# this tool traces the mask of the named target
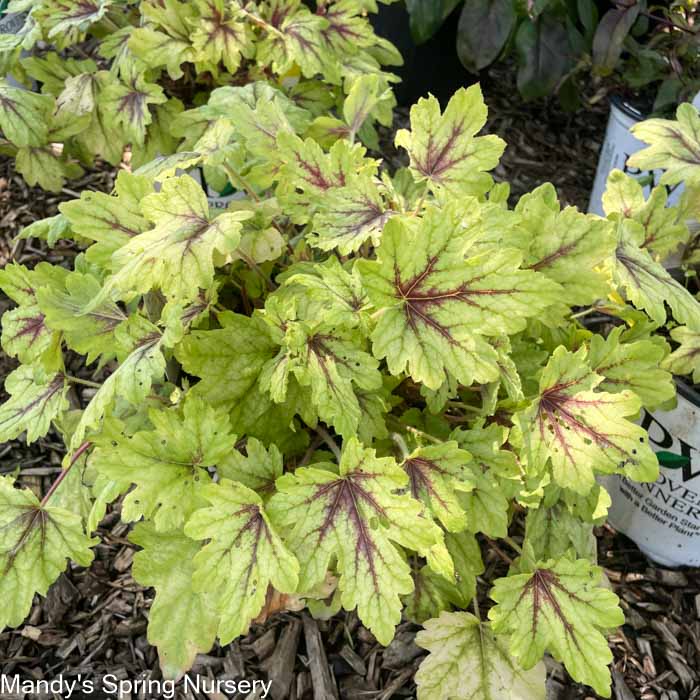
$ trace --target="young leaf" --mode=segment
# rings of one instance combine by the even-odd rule
[[[191,538],[209,541],[194,559],[195,568],[193,583],[196,590],[208,591],[215,600],[220,619],[218,634],[222,644],[226,644],[247,631],[252,620],[257,617],[265,603],[269,585],[281,593],[291,594],[297,590],[299,565],[272,527],[262,506],[262,500],[255,492],[240,484],[225,480],[217,484],[210,484],[204,488],[203,495],[211,503],[211,507],[199,509],[188,521],[184,531]]]
[[[656,478],[658,467],[656,457],[649,446],[647,432],[626,418],[636,416],[642,404],[637,396],[627,389],[615,394],[592,390],[602,381],[601,377],[593,373],[584,362],[584,351],[573,354],[560,347],[554,353],[541,375],[539,395],[528,409],[521,414],[526,443],[525,455],[532,466],[544,465],[551,458],[554,479],[560,485],[585,495],[593,488],[595,473],[625,473],[640,481],[651,481]]]
[[[479,84],[457,90],[441,115],[439,102],[435,97],[421,98],[411,109],[410,116],[411,130],[400,129],[396,134],[395,144],[409,152],[411,169],[417,179],[426,182],[433,192],[445,191],[454,196],[481,195],[488,191],[492,183],[491,177],[485,173],[497,165],[505,147],[503,140],[493,134],[476,138],[475,134],[485,125],[487,113]]]
[[[61,373],[48,376],[42,371],[31,366],[25,365],[19,367],[7,376],[5,383],[5,391],[11,396],[0,408],[0,442],[6,442],[15,438],[26,430],[26,442],[30,444],[47,433],[53,420],[70,407],[66,396],[69,387]]]
[[[379,358],[386,358],[391,374],[398,375],[406,369],[413,379],[435,390],[441,385],[449,372],[462,384],[493,381],[499,377],[496,352],[483,336],[519,331],[523,326],[525,317],[536,314],[556,300],[560,286],[533,271],[519,269],[522,255],[513,249],[496,250],[466,258],[471,243],[460,226],[462,209],[457,205],[440,210],[430,207],[418,225],[395,217],[386,224],[376,263],[362,260],[357,263],[370,299],[382,313],[372,336],[374,355]]]
[[[275,480],[283,474],[283,464],[282,455],[274,444],[270,445],[268,450],[259,440],[250,437],[246,443],[246,457],[237,450],[232,450],[219,461],[217,471],[222,478],[238,482],[260,494],[268,495],[274,492]]]
[[[566,507],[559,502],[550,507],[541,506],[528,512],[526,520],[526,542],[532,547],[535,557],[540,560],[557,559],[565,555],[568,551],[572,550],[578,558],[596,559],[596,541],[593,531],[593,526],[577,517]]]
[[[143,516],[153,521],[157,531],[162,532],[179,528],[195,510],[203,505],[203,490],[210,479],[207,468],[215,466],[232,448],[234,436],[229,433],[229,423],[225,413],[209,406],[194,397],[185,402],[182,412],[176,409],[151,411],[148,416],[155,429],[138,432],[131,437],[115,436],[110,446],[98,447],[93,453],[90,464],[110,480],[134,483],[135,487],[125,498],[122,508],[122,518],[126,521],[136,521]]]
[[[154,586],[156,593],[149,615],[148,641],[158,648],[162,672],[166,679],[177,680],[191,667],[197,654],[208,652],[215,640],[218,620],[212,596],[207,592],[195,590],[193,586],[194,565],[193,560],[200,549],[200,544],[184,536],[181,532],[163,533],[157,532],[151,523],[143,522],[137,524],[129,536],[130,541],[144,549],[134,555],[132,574],[135,580],[143,586]]]
[[[66,568],[66,560],[70,559],[83,566],[89,566],[93,558],[92,547],[96,542],[85,535],[80,517],[62,508],[41,505],[34,493],[28,489],[15,489],[12,478],[0,476],[0,570],[4,573],[0,579],[0,594],[3,604],[0,614],[0,629],[19,626],[30,611],[35,593],[45,596],[50,586]]]
[[[520,700],[544,700],[546,671],[545,664],[541,662],[526,670],[521,669],[513,660],[502,640],[494,635],[490,626],[467,612],[443,612],[439,618],[427,621],[416,637],[416,643],[430,652],[420,665],[415,678],[418,689],[417,700],[432,700],[438,698],[453,700],[482,700],[501,698],[516,698]]]
[[[318,464],[280,477],[277,482],[278,493],[268,503],[268,512],[277,530],[286,533],[285,542],[300,561],[300,590],[310,589],[324,579],[332,558],[336,557],[343,608],[350,609],[357,607],[359,616],[382,644],[389,644],[401,616],[401,595],[411,592],[413,586],[409,566],[394,543],[425,553],[439,540],[438,528],[420,516],[423,506],[406,495],[398,496],[393,493],[407,483],[407,475],[391,458],[376,458],[374,450],[364,448],[353,438],[345,443],[338,474],[332,464]]]
[[[563,662],[574,680],[591,685],[595,691],[606,697],[610,697],[610,674],[607,667],[613,657],[602,631],[621,625],[625,620],[616,595],[601,585],[602,570],[583,559],[573,561],[563,559],[559,561],[551,560],[540,564],[532,571],[497,579],[490,594],[497,604],[488,611],[495,634],[509,635],[509,650],[525,669],[533,668],[547,650],[558,660]]]

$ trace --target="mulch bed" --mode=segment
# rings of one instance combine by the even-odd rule
[[[0,632],[0,671],[33,679],[51,679],[62,673],[66,676],[99,679],[109,673],[120,679],[158,679],[157,651],[146,642],[146,625],[153,592],[136,585],[129,572],[134,549],[127,539],[129,527],[120,522],[117,505],[101,523],[94,565],[89,570],[71,567],[51,589],[46,599],[37,599],[26,623],[16,630]],[[403,622],[392,644],[384,650],[352,612],[340,614],[328,621],[315,621],[304,613],[279,613],[235,643],[199,656],[190,675],[213,679],[272,679],[271,698],[298,700],[384,700],[415,697],[413,675],[424,654],[413,642],[418,626]],[[700,697],[700,570],[663,570],[650,563],[629,540],[606,527],[598,529],[599,559],[628,616],[626,624],[609,637],[614,657],[614,696],[616,700],[691,700]],[[510,71],[498,68],[483,77],[482,84],[490,110],[489,130],[502,136],[510,144],[495,175],[511,182],[513,199],[548,179],[556,185],[563,203],[586,208],[606,119],[606,107],[600,104],[579,113],[565,114],[554,101],[524,105],[517,98]],[[56,213],[58,203],[86,188],[110,191],[115,172],[98,167],[57,195],[28,187],[12,171],[11,161],[3,158],[0,162],[0,267],[12,258],[30,266],[42,260],[67,263],[78,251],[68,242],[49,251],[41,242],[13,242],[13,238],[25,224]],[[58,437],[51,434],[29,447],[16,440],[0,448],[0,475],[19,469],[22,484],[43,493],[59,471],[63,448]],[[560,664],[548,659],[550,699],[569,700],[597,697],[588,688],[572,683]],[[504,570],[503,556],[485,546],[486,579]],[[16,364],[0,355],[0,381]],[[482,611],[489,608],[485,585],[479,584]],[[226,696],[204,693],[194,696],[206,700],[222,700]],[[122,696],[126,699],[151,697],[143,692]],[[398,112],[398,126],[405,125],[407,114]],[[9,306],[9,301],[0,297],[0,312]],[[401,158],[387,146],[389,160]],[[107,697],[97,693],[87,696],[76,693],[71,697]]]

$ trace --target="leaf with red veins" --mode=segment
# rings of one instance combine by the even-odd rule
[[[592,389],[602,382],[602,377],[594,373],[584,364],[585,349],[573,354],[559,346],[541,375],[539,397],[514,421],[526,432],[523,456],[533,468],[538,469],[550,459],[555,482],[559,485],[584,495],[594,487],[596,473],[613,473],[624,474],[639,481],[653,481],[658,475],[658,462],[649,446],[647,432],[627,418],[637,416],[642,404],[637,395],[628,390],[613,394]]]
[[[45,323],[45,317],[36,304],[29,306],[22,306],[6,312],[2,317],[2,334],[1,341],[3,350],[10,356],[18,358],[20,362],[28,364],[41,357],[52,345],[55,340],[54,334]]]
[[[498,355],[486,337],[518,332],[525,326],[527,317],[536,315],[555,301],[561,290],[559,285],[534,271],[521,269],[522,254],[513,249],[493,249],[467,258],[471,241],[461,224],[465,206],[480,206],[474,199],[466,204],[451,205],[441,209],[428,207],[422,220],[394,217],[385,225],[377,261],[362,260],[357,263],[370,299],[381,313],[372,337],[374,355],[379,359],[386,358],[390,373],[397,375],[407,370],[411,377],[431,389],[439,388],[450,372],[461,384],[494,382],[499,376]]]
[[[287,473],[277,480],[278,491],[268,503],[267,511],[277,531],[285,534],[285,543],[300,562],[300,590],[308,590],[323,581],[334,559],[339,576],[342,606],[348,610],[357,607],[359,617],[381,644],[387,645],[393,637],[395,627],[401,619],[401,596],[414,590],[410,568],[398,545],[407,547],[424,555],[440,541],[441,533],[436,525],[421,517],[423,505],[406,494],[397,495],[396,491],[406,486],[408,477],[392,458],[377,458],[374,450],[364,448],[355,437],[345,443],[339,467],[325,463]]]
[[[471,455],[464,450],[460,449],[455,441],[418,448],[402,462],[401,466],[409,477],[408,489],[413,498],[422,502],[433,517],[439,521],[448,531],[457,532],[464,530],[467,525],[467,518],[457,496],[457,490],[466,491],[472,488],[470,481],[471,473],[467,465],[471,460]]]
[[[510,651],[524,669],[533,668],[546,652],[564,663],[568,671],[575,680],[589,685],[606,698],[610,696],[610,676],[607,666],[613,660],[605,635],[605,630],[616,628],[624,622],[624,616],[618,604],[618,597],[602,585],[602,570],[585,559],[572,561],[565,558],[559,561],[551,560],[538,564],[534,571],[513,574],[496,580],[490,595],[498,603],[488,611],[494,633],[508,638]]]
[[[347,186],[355,177],[376,175],[377,169],[377,162],[364,157],[366,149],[358,144],[351,144],[345,140],[340,140],[333,144],[328,153],[324,152],[318,143],[311,139],[303,140],[291,133],[282,132],[277,135],[280,156],[284,164],[280,172],[277,198],[296,224],[306,224],[317,211],[323,211],[328,205],[327,199],[334,191]]]
[[[5,391],[11,396],[0,408],[0,444],[14,439],[26,430],[27,445],[48,433],[52,420],[69,408],[67,397],[68,386],[63,375],[59,373],[47,377],[31,366],[22,365],[10,374],[5,381]]]
[[[486,124],[487,110],[478,84],[465,89],[461,88],[450,100],[445,110],[441,115],[439,101],[434,97],[422,98],[411,108],[410,117],[411,130],[401,129],[396,134],[396,145],[407,150],[410,157],[410,167],[416,179],[427,182],[433,192],[444,190],[454,196],[481,195],[490,189],[493,179],[485,172],[496,167],[505,147],[505,141],[494,135],[475,137],[476,133]]]

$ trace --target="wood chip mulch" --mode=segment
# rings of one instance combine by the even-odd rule
[[[119,521],[118,506],[101,523],[95,561],[89,570],[71,566],[43,600],[38,598],[26,622],[17,629],[0,632],[0,673],[46,680],[60,675],[98,679],[107,674],[130,680],[159,678],[156,650],[146,642],[146,625],[154,591],[136,585],[129,572],[134,549],[127,539],[129,527]],[[212,679],[270,679],[273,683],[270,695],[274,700],[379,700],[415,697],[413,674],[425,653],[413,643],[418,626],[403,622],[392,644],[384,650],[353,613],[342,613],[327,621],[316,621],[304,613],[281,613],[252,628],[250,634],[226,647],[198,656],[190,676]],[[629,540],[606,527],[598,529],[599,559],[615,592],[620,596],[628,621],[609,637],[614,656],[614,700],[700,700],[700,570],[668,570],[652,565]],[[497,68],[481,78],[490,111],[489,130],[503,137],[510,144],[495,175],[512,182],[514,198],[547,180],[555,182],[564,203],[577,205],[585,210],[607,117],[604,104],[568,115],[553,100],[534,104],[519,103],[509,71]],[[115,173],[109,168],[95,169],[57,195],[28,187],[12,171],[10,159],[0,159],[0,267],[12,258],[30,266],[42,260],[67,264],[77,251],[67,242],[49,250],[40,242],[14,242],[14,237],[24,225],[57,212],[57,204],[85,188],[110,191]],[[6,474],[20,467],[21,484],[44,493],[59,470],[63,447],[52,433],[29,448],[18,440],[0,447],[0,473]],[[548,658],[549,700],[572,700],[597,697],[590,689],[571,682],[561,665]],[[504,567],[502,560],[484,547],[487,572]],[[0,353],[0,383],[16,364]],[[224,694],[204,693],[179,697],[224,700]],[[127,700],[152,697],[142,692],[122,696]],[[73,699],[108,697],[98,693],[84,695],[75,693]],[[406,111],[398,114],[397,126],[406,125]],[[484,585],[480,585],[484,611],[488,607]],[[0,295],[0,312],[10,304]],[[248,695],[248,700],[259,700],[260,693]],[[9,700],[25,696],[0,695]]]

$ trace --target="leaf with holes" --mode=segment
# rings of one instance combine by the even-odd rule
[[[513,661],[503,640],[494,634],[490,625],[465,612],[443,612],[438,618],[427,621],[416,637],[416,644],[430,652],[421,664],[416,674],[417,694],[418,700],[432,700],[439,697],[448,700],[470,700],[498,698],[516,698],[520,700],[544,700],[546,671],[544,662],[524,671]]]
[[[485,336],[516,332],[524,327],[526,317],[536,314],[554,302],[561,289],[559,285],[534,271],[521,269],[522,254],[512,249],[497,250],[468,257],[470,239],[460,227],[462,204],[441,209],[430,207],[419,222],[394,217],[386,225],[376,261],[361,261],[357,263],[370,299],[381,313],[372,337],[374,355],[379,358],[386,358],[390,373],[397,375],[406,370],[414,380],[436,390],[450,372],[461,383],[468,385],[475,381],[486,382],[498,379],[497,354]]]
[[[626,389],[614,394],[595,390],[604,378],[592,372],[586,363],[585,348],[574,354],[559,346],[541,374],[539,393],[530,406],[517,417],[515,422],[522,427],[525,445],[521,454],[535,470],[551,459],[554,480],[560,485],[582,494],[588,493],[595,485],[595,473],[614,473],[625,474],[639,481],[653,481],[658,475],[658,463],[649,445],[646,431],[631,421],[641,409],[641,401],[635,394]]]
[[[89,566],[93,558],[92,546],[97,543],[85,535],[80,517],[69,511],[49,505],[42,505],[34,493],[28,489],[16,489],[10,477],[0,476],[0,570],[4,573],[0,579],[0,594],[4,603],[0,612],[0,628],[20,626],[31,609],[35,593],[45,596],[50,586],[66,568],[67,560],[71,560],[82,566]]]
[[[282,593],[292,594],[297,590],[299,565],[273,528],[263,507],[261,498],[247,487],[231,481],[225,480],[218,484],[210,484],[203,489],[203,496],[211,505],[198,511],[189,519],[185,528],[186,534],[194,539],[209,541],[194,559],[195,569],[193,581],[195,589],[209,592],[215,600],[220,618],[218,634],[222,644],[226,644],[247,631],[252,620],[256,618],[265,604],[269,586]]]
[[[268,512],[277,530],[284,533],[287,546],[301,563],[299,590],[307,590],[323,581],[332,559],[336,557],[342,603],[347,610],[357,607],[359,617],[382,644],[388,644],[401,617],[401,595],[409,593],[413,587],[409,566],[397,548],[399,544],[424,554],[439,540],[438,528],[421,517],[422,505],[407,495],[397,496],[394,492],[406,484],[407,476],[392,458],[377,458],[373,449],[364,449],[354,437],[345,443],[339,469],[329,464],[318,464],[284,475],[277,480],[278,493],[268,503]]]
[[[193,585],[194,567],[194,558],[201,546],[178,531],[167,533],[157,532],[152,523],[142,522],[137,524],[129,536],[130,541],[143,548],[133,556],[133,578],[142,585],[155,587],[156,594],[149,613],[148,641],[158,648],[161,666],[164,677],[169,680],[178,680],[192,665],[197,653],[208,651],[214,643],[217,627],[217,617],[213,598],[209,593],[196,590]]]
[[[121,435],[115,436],[112,445],[95,449],[90,462],[99,473],[112,480],[132,483],[136,486],[125,498],[122,508],[122,516],[125,521],[137,521],[143,516],[152,521],[159,533],[179,528],[197,508],[204,505],[203,490],[210,479],[207,469],[219,463],[232,448],[234,439],[225,412],[208,406],[199,399],[193,398],[186,401],[182,410],[173,409],[148,412],[153,429],[138,432],[131,436]]]
[[[491,189],[492,179],[486,172],[496,167],[506,145],[499,137],[492,135],[477,137],[476,133],[485,125],[487,111],[479,85],[474,85],[466,89],[461,88],[450,100],[443,114],[435,97],[422,98],[410,109],[410,130],[402,129],[396,133],[396,145],[408,150],[411,170],[418,180],[425,181],[434,192],[445,191],[453,196],[480,195]]]
[[[621,625],[625,620],[616,595],[602,585],[602,570],[583,559],[572,561],[563,559],[559,561],[551,560],[538,564],[534,570],[497,579],[490,594],[497,604],[489,610],[493,632],[509,637],[509,649],[525,669],[533,668],[547,651],[564,664],[574,680],[591,685],[598,694],[610,697],[610,673],[607,667],[613,658],[603,631]]]

